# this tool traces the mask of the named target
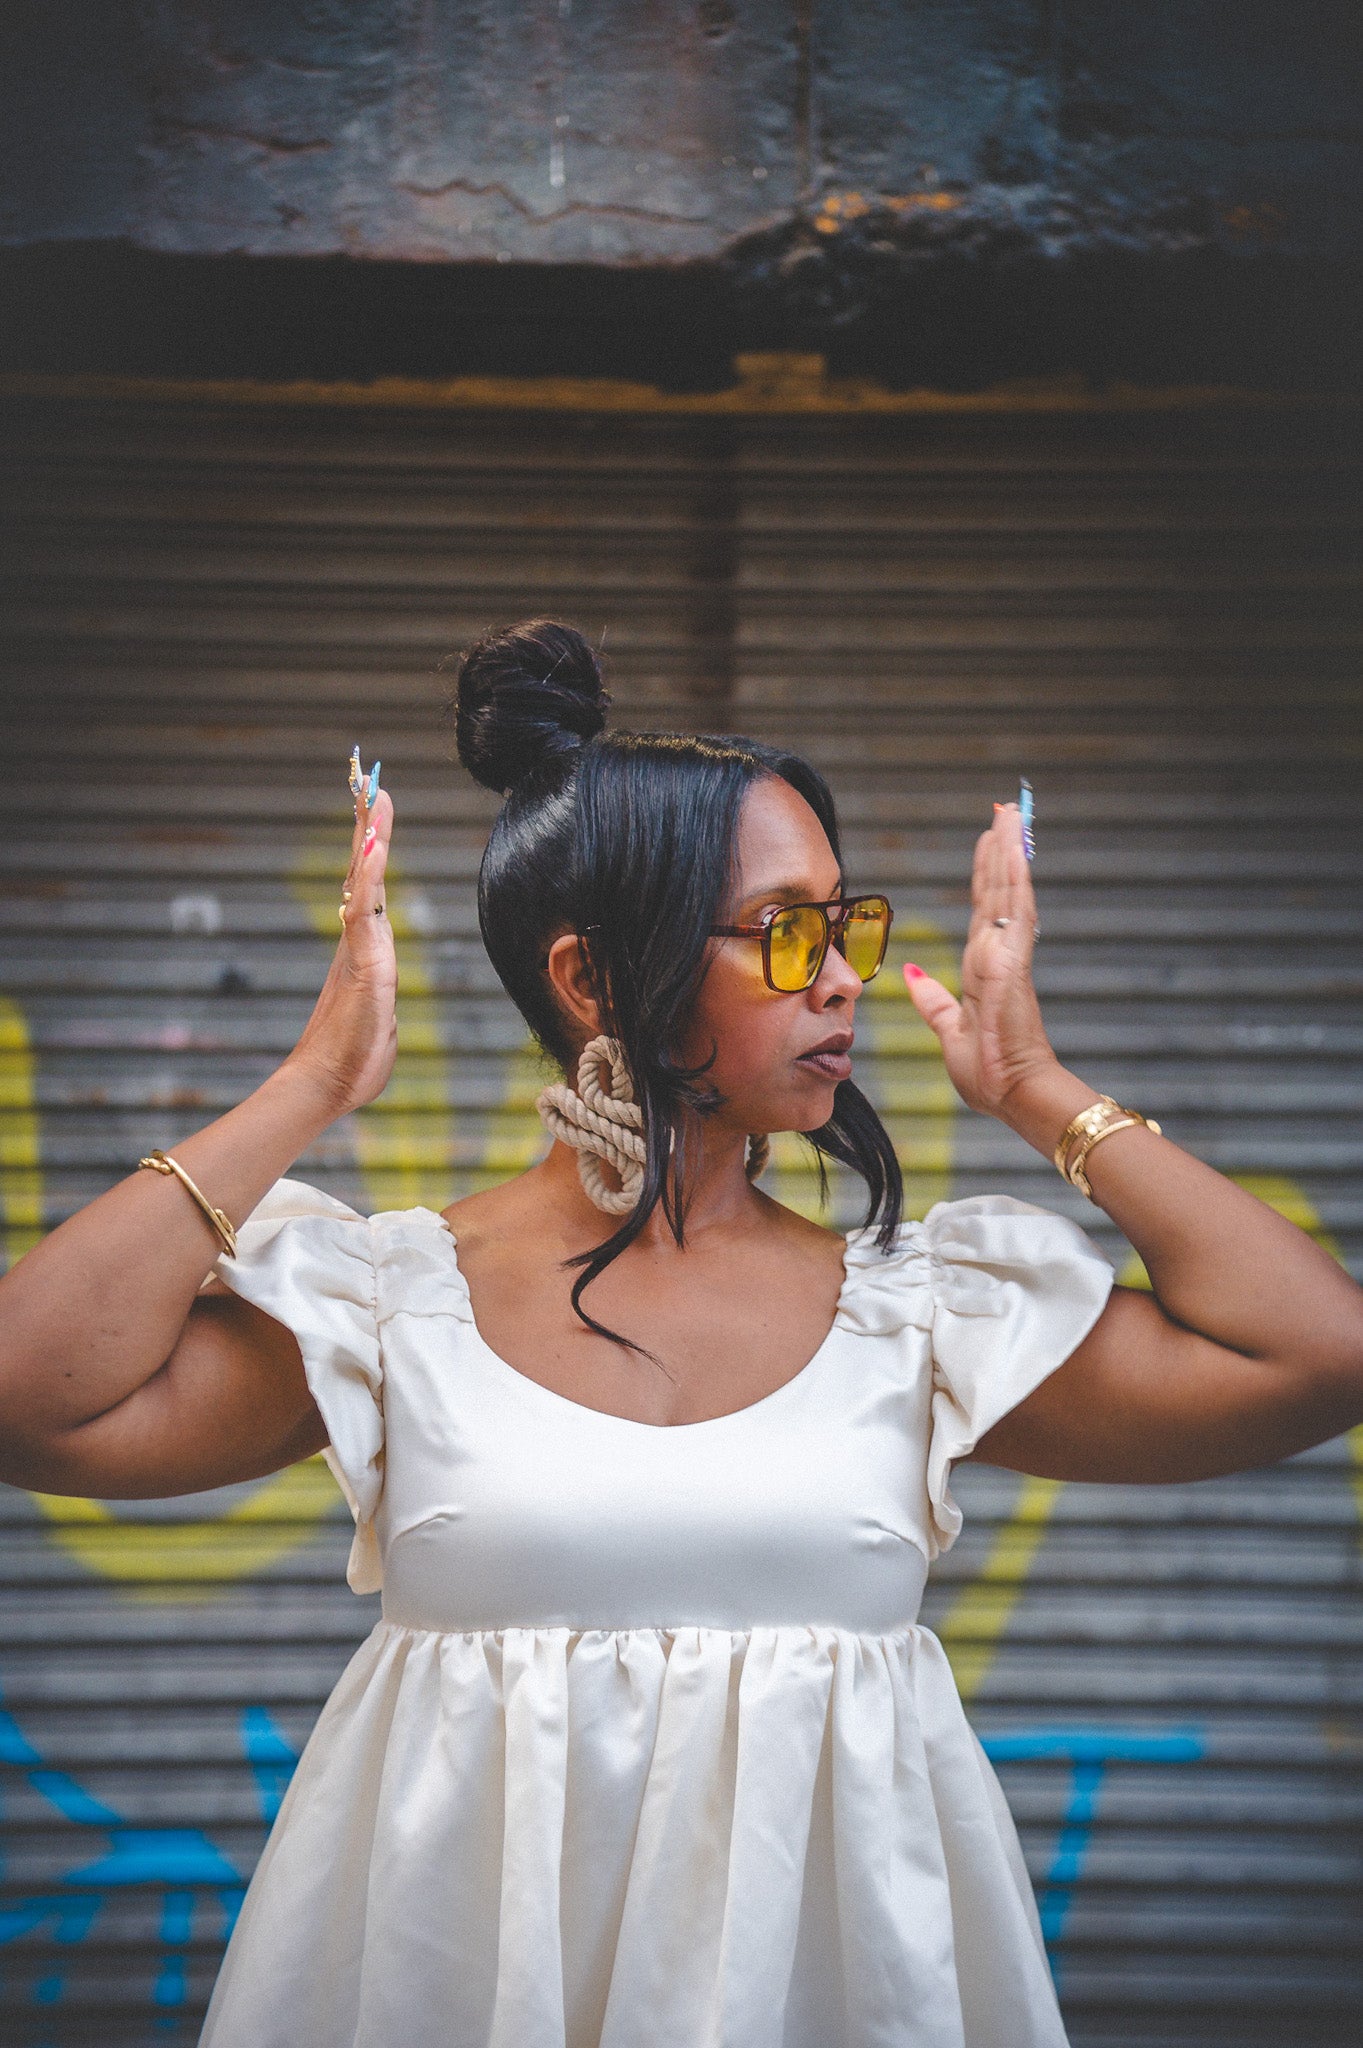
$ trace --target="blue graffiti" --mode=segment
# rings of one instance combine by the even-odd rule
[[[187,1998],[187,1956],[197,1904],[205,1891],[219,1902],[223,1943],[231,1936],[246,1889],[244,1876],[200,1829],[135,1827],[64,1771],[49,1768],[10,1714],[0,1707],[0,1764],[19,1772],[31,1789],[75,1827],[101,1830],[109,1840],[104,1852],[61,1873],[55,1888],[0,1908],[0,1947],[50,1929],[52,1939],[63,1948],[84,1940],[114,1891],[127,1886],[150,1886],[163,1890],[159,1937],[163,1950],[152,1992],[152,2005],[169,2025]],[[245,1708],[239,1724],[243,1753],[255,1780],[261,1820],[268,1830],[276,1815],[299,1755],[262,1706]],[[29,1994],[37,2007],[53,2007],[65,1996],[66,1977],[59,1971],[36,1979]]]
[[[1054,1854],[1039,1892],[1038,1909],[1053,1976],[1059,1985],[1060,1969],[1058,1951],[1092,1837],[1100,1794],[1107,1765],[1118,1762],[1194,1763],[1207,1753],[1206,1731],[1195,1726],[1155,1732],[1103,1727],[1058,1727],[982,1737],[983,1746],[992,1762],[1055,1760],[1068,1762],[1073,1769]]]
[[[284,1736],[263,1706],[252,1706],[242,1710],[241,1733],[243,1748],[254,1775],[263,1817],[267,1827],[273,1824],[300,1756]]]
[[[164,1893],[159,1933],[164,1950],[151,1999],[168,2022],[187,1999],[186,1958],[197,1902],[204,1891],[217,1895],[224,1943],[231,1935],[246,1890],[243,1876],[202,1831],[189,1829],[134,1827],[65,1772],[48,1768],[10,1715],[0,1708],[0,1763],[20,1771],[31,1788],[75,1826],[102,1830],[109,1838],[106,1852],[63,1873],[56,1889],[0,1910],[0,1946],[50,1927],[56,1944],[67,1947],[86,1938],[113,1889],[133,1885],[161,1887]],[[983,1746],[994,1763],[1055,1760],[1071,1765],[1070,1783],[1053,1856],[1039,1890],[1039,1913],[1053,1970],[1059,1978],[1058,1950],[1092,1839],[1100,1794],[1108,1765],[1123,1762],[1185,1763],[1200,1760],[1207,1752],[1206,1732],[1196,1725],[1155,1732],[1096,1726],[1059,1726],[984,1737]],[[239,1724],[242,1752],[255,1784],[261,1820],[267,1831],[277,1817],[300,1755],[265,1708],[260,1705],[243,1708]],[[31,1984],[33,2005],[50,2008],[64,1997],[65,1978],[52,1972]]]

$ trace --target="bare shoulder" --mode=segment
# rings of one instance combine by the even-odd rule
[[[542,1194],[537,1195],[532,1180],[532,1171],[527,1171],[495,1186],[458,1199],[441,1212],[443,1219],[458,1242],[471,1249],[482,1243],[517,1237],[532,1225],[537,1212],[542,1214]]]
[[[802,1215],[769,1197],[759,1190],[767,1213],[768,1226],[792,1255],[804,1261],[820,1263],[840,1271],[844,1262],[846,1241],[843,1235]]]

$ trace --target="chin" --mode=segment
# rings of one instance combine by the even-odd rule
[[[826,1083],[802,1092],[805,1098],[800,1106],[792,1105],[788,1121],[777,1127],[789,1130],[799,1134],[807,1134],[821,1128],[830,1121],[834,1113],[837,1084]]]
[[[739,1115],[737,1119],[748,1129],[774,1135],[780,1133],[806,1134],[822,1128],[833,1117],[837,1087],[842,1083],[811,1074],[801,1077],[802,1085],[788,1089],[779,1097],[769,1097],[759,1106],[755,1101],[752,1106],[752,1120],[749,1124]]]

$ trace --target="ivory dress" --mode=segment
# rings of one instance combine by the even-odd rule
[[[221,1279],[295,1332],[356,1525],[347,1579],[357,1593],[383,1588],[382,1617],[350,1662],[316,1723],[253,1878],[213,1995],[200,2048],[1063,2048],[1064,2037],[1017,1838],[996,1779],[964,1716],[941,1644],[915,1621],[929,1563],[960,1529],[949,1466],[1074,1350],[1105,1306],[1113,1273],[1075,1224],[1002,1195],[940,1203],[883,1255],[868,1232],[850,1234],[835,1323],[810,1363],[768,1397],[721,1418],[663,1427],[605,1415],[545,1389],[493,1353],[479,1335],[449,1226],[425,1208],[363,1216],[307,1185],[281,1180],[246,1224]]]

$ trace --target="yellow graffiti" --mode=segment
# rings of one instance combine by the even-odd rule
[[[6,1265],[11,1265],[38,1241],[43,1233],[43,1191],[36,1086],[36,1067],[26,1018],[16,1003],[0,998],[0,1217],[4,1224],[3,1241]]]
[[[114,1582],[126,1598],[165,1600],[165,1581],[175,1582],[178,1599],[207,1599],[231,1583],[260,1571],[308,1540],[316,1524],[336,1507],[341,1496],[321,1456],[276,1474],[218,1518],[188,1522],[126,1520],[102,1501],[85,1497],[31,1493],[56,1544],[98,1576]],[[43,1188],[35,1060],[26,1021],[16,1003],[0,998],[0,1205],[9,1264],[22,1255],[43,1235]]]
[[[1002,1645],[1003,1635],[1043,1540],[1061,1490],[1061,1482],[1030,1477],[1023,1482],[1012,1514],[1002,1527],[979,1574],[954,1601],[938,1631],[950,1658],[962,1698],[968,1701],[978,1693]],[[1287,1177],[1263,1175],[1235,1176],[1237,1183],[1308,1232],[1337,1257],[1342,1256],[1301,1187]],[[1363,1426],[1349,1432],[1355,1495],[1363,1517]],[[1150,1280],[1140,1256],[1132,1251],[1119,1276],[1122,1285],[1150,1288]]]
[[[266,1569],[300,1546],[339,1504],[339,1490],[320,1455],[271,1476],[247,1497],[213,1518],[181,1522],[126,1519],[100,1500],[33,1494],[55,1542],[92,1572],[115,1583],[132,1600],[205,1600]],[[401,878],[390,878],[387,901],[397,940],[402,993],[399,999],[400,1055],[382,1110],[370,1109],[356,1118],[357,1148],[368,1192],[376,1207],[441,1206],[447,1198],[451,1120],[435,1003],[425,951],[416,935],[421,913]],[[345,841],[340,835],[306,848],[293,885],[317,933],[330,941],[337,931],[336,909],[346,857]],[[8,1052],[16,1033],[0,1013],[0,1052]],[[6,1182],[6,1219],[16,1213]],[[29,1136],[36,1160],[36,1118]],[[31,1092],[31,1061],[24,1071]]]
[[[207,1600],[230,1584],[260,1572],[300,1546],[338,1503],[338,1489],[320,1453],[270,1477],[248,1497],[215,1518],[181,1522],[124,1520],[102,1501],[35,1493],[31,1496],[46,1518],[53,1541],[92,1572],[117,1582],[130,1600]]]
[[[529,1035],[522,1047],[505,1058],[500,1115],[489,1131],[481,1151],[478,1185],[484,1185],[524,1171],[538,1162],[547,1148],[548,1135],[535,1109],[536,1099],[550,1077],[546,1061]]]
[[[354,1119],[357,1159],[371,1203],[379,1210],[424,1206],[440,1210],[451,1200],[455,1126],[448,1081],[448,1053],[442,1037],[428,951],[421,935],[430,921],[420,889],[410,885],[390,863],[386,883],[386,900],[396,942],[399,980],[397,1007],[399,1048],[393,1075],[380,1101],[358,1112]],[[307,844],[296,866],[291,885],[318,935],[332,943],[338,936],[337,908],[347,857],[346,843],[337,833]]]
[[[1011,1516],[1000,1531],[978,1577],[955,1599],[938,1631],[948,1652],[962,1697],[968,1701],[977,1694],[999,1652],[1008,1621],[1023,1591],[1061,1490],[1061,1482],[1030,1478],[1024,1481]],[[1266,1175],[1234,1176],[1240,1185],[1315,1237],[1334,1256],[1343,1257],[1300,1185],[1287,1177]],[[1348,1438],[1353,1463],[1352,1480],[1359,1511],[1363,1517],[1363,1426],[1350,1431]],[[1118,1276],[1123,1286],[1151,1288],[1143,1260],[1133,1249]]]
[[[976,1578],[957,1597],[937,1631],[949,1657],[961,1697],[967,1703],[976,1696],[1001,1647],[1002,1640],[1048,1528],[1063,1483],[1052,1479],[1025,1477],[1011,1515],[1000,1530]]]

